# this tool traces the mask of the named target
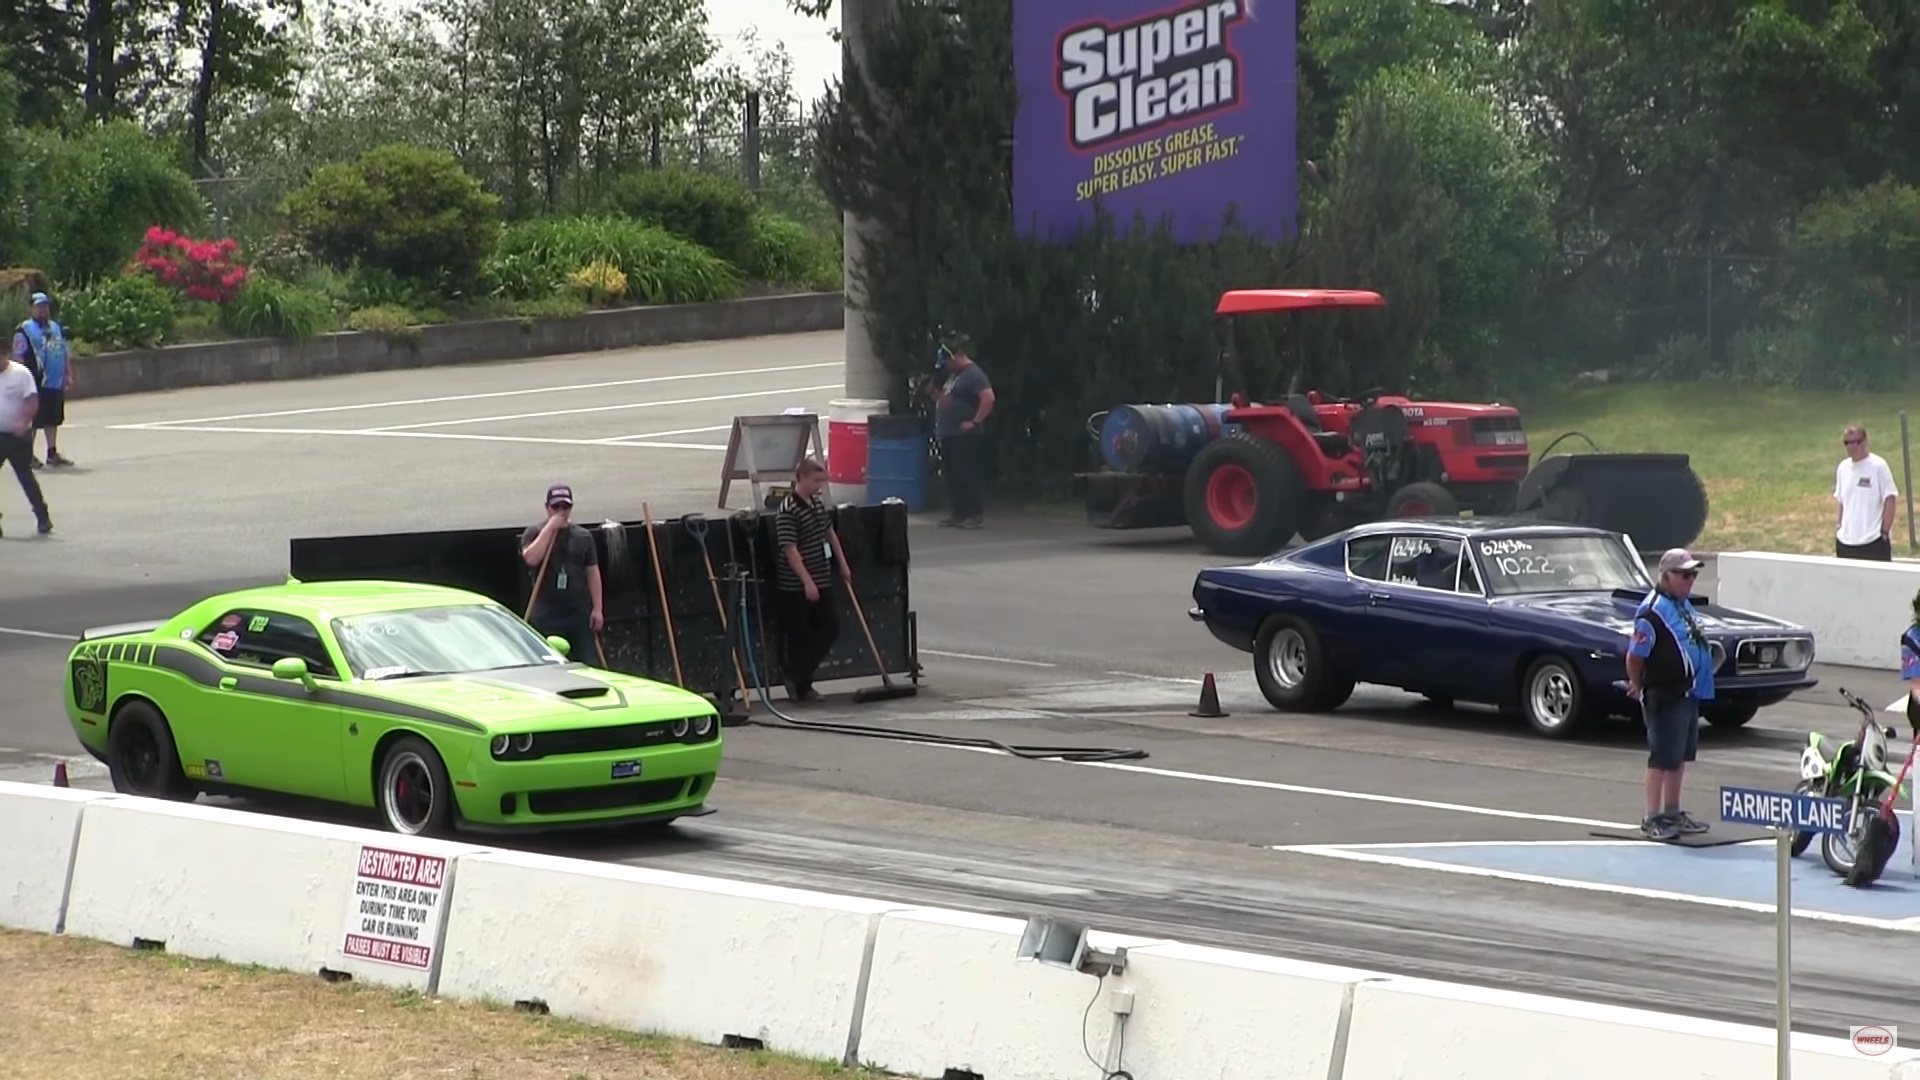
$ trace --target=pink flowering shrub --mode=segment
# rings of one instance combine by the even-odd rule
[[[224,305],[233,302],[248,279],[248,269],[237,260],[238,244],[231,238],[208,241],[197,240],[154,225],[147,231],[142,244],[128,265],[128,273],[148,273],[160,283],[183,293],[190,299]]]

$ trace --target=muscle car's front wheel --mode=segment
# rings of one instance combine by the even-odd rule
[[[445,767],[436,751],[422,739],[409,735],[394,742],[381,760],[378,788],[378,809],[387,830],[407,835],[436,836],[446,833],[451,817],[453,795]]]
[[[1337,708],[1349,698],[1355,683],[1332,666],[1320,639],[1310,625],[1295,619],[1275,618],[1264,624],[1255,641],[1255,672],[1257,682],[1269,703],[1281,711],[1325,711]]]
[[[1579,675],[1568,661],[1558,656],[1542,656],[1529,665],[1521,680],[1520,705],[1526,719],[1536,732],[1554,738],[1571,738],[1583,728],[1588,712],[1586,696]]]

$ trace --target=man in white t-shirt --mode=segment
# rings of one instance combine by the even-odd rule
[[[26,495],[37,520],[39,533],[44,535],[52,531],[48,509],[34,473],[34,423],[38,409],[38,386],[32,371],[8,355],[0,355],[0,392],[0,459],[11,465]]]
[[[1855,424],[1844,429],[1843,440],[1848,457],[1837,466],[1834,494],[1838,507],[1835,541],[1835,557],[1875,561],[1892,561],[1891,536],[1898,493],[1890,468],[1884,459],[1869,451],[1867,434],[1863,426]]]

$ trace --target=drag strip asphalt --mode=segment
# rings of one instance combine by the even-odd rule
[[[1066,913],[1106,929],[1763,1024],[1772,1018],[1772,917],[1749,897],[1751,845],[1695,850],[1602,840],[1592,834],[1635,828],[1646,753],[1630,724],[1567,743],[1538,738],[1488,709],[1445,709],[1369,686],[1333,715],[1280,715],[1258,696],[1247,657],[1222,647],[1186,618],[1193,572],[1213,562],[1179,533],[1107,534],[1065,517],[1002,518],[971,534],[914,522],[912,587],[927,680],[913,700],[854,706],[835,683],[824,705],[775,704],[793,716],[1019,744],[1145,749],[1144,761],[1028,761],[984,749],[756,726],[732,728],[714,815],[682,824],[667,840],[600,834],[520,838],[516,847],[1006,914]],[[288,537],[531,524],[547,482],[572,482],[583,522],[699,512],[713,514],[726,429],[733,414],[826,407],[842,345],[833,333],[512,363],[75,402],[62,445],[82,466],[41,473],[59,531],[49,539],[17,536],[24,508],[15,489],[0,490],[0,567],[0,778],[45,781],[56,757],[72,762],[76,786],[105,787],[99,766],[79,755],[60,711],[64,654],[84,627],[165,616],[213,591],[284,578]],[[1853,1024],[1920,1025],[1907,959],[1920,908],[1904,842],[1882,889],[1846,908],[1813,850],[1799,859],[1794,988],[1797,1027],[1833,1036]],[[1848,735],[1857,720],[1832,691],[1841,684],[1878,703],[1902,692],[1893,673],[1821,668],[1822,684],[1737,731],[1706,728],[1688,802],[1710,820],[1719,783],[1788,788],[1806,730]],[[1205,673],[1216,674],[1225,717],[1190,716]]]

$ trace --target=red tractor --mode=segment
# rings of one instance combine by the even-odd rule
[[[1296,391],[1303,369],[1298,318],[1309,309],[1385,307],[1379,293],[1347,290],[1229,290],[1220,300],[1215,313],[1228,321],[1223,367],[1237,373],[1232,320],[1250,314],[1285,312],[1295,317],[1293,386],[1280,404],[1252,404],[1238,391],[1230,404],[1123,405],[1090,418],[1088,427],[1105,468],[1081,475],[1090,523],[1116,529],[1188,526],[1208,550],[1229,556],[1264,555],[1283,548],[1296,534],[1310,541],[1361,521],[1414,516],[1513,515],[1603,527],[1629,534],[1648,551],[1690,544],[1705,525],[1708,499],[1685,454],[1564,454],[1548,457],[1530,471],[1531,452],[1518,410],[1504,405],[1421,402],[1375,389],[1350,400]]]

